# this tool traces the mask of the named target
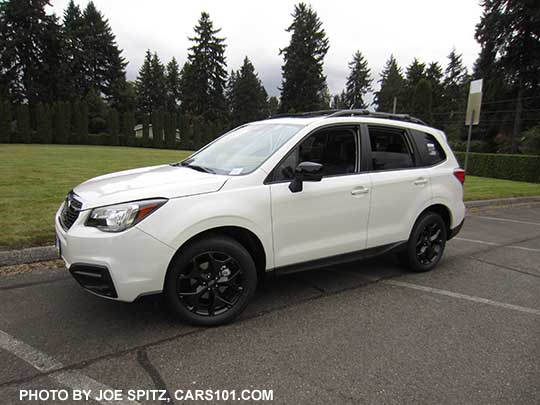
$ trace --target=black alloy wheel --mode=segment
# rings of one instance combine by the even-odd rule
[[[423,272],[431,270],[438,264],[443,255],[447,238],[447,225],[439,214],[428,211],[421,215],[416,222],[412,231],[405,250],[400,255],[401,260],[409,270],[416,272]]]
[[[192,324],[204,326],[213,326],[229,322],[239,315],[245,308],[255,293],[257,282],[257,272],[253,258],[247,250],[236,240],[223,236],[215,236],[197,240],[184,247],[180,250],[171,264],[166,278],[164,292],[169,308],[182,319]]]
[[[177,294],[189,311],[201,316],[213,316],[221,314],[232,308],[246,292],[245,279],[243,275],[243,271],[234,258],[225,252],[207,251],[196,256],[190,261],[186,269],[177,277]]]
[[[435,261],[437,261],[443,250],[443,239],[442,241],[443,230],[438,222],[427,223],[417,238],[416,249],[417,260],[423,265],[428,265]]]

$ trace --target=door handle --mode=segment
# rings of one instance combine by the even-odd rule
[[[424,185],[428,183],[428,180],[425,178],[418,178],[418,179],[414,181],[414,185]]]
[[[351,195],[357,195],[366,194],[369,192],[369,188],[364,186],[354,188],[351,192]]]

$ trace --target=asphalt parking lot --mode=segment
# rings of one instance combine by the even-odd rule
[[[83,292],[63,269],[0,277],[0,403],[17,403],[20,389],[100,388],[161,390],[198,389],[273,389],[273,403],[411,403],[540,404],[540,203],[471,211],[462,232],[447,245],[447,253],[438,268],[431,273],[413,274],[403,272],[391,256],[272,279],[261,288],[256,299],[239,321],[225,327],[202,329],[179,323],[152,300],[131,305],[106,301]]]

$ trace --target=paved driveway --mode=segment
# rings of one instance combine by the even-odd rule
[[[266,284],[240,320],[228,326],[208,329],[196,328],[176,322],[155,301],[129,305],[106,301],[84,293],[64,270],[50,270],[0,278],[0,403],[17,403],[20,389],[122,389],[167,390],[173,403],[182,403],[174,398],[176,390],[213,389],[272,389],[274,403],[431,403],[540,404],[540,204],[471,211],[462,232],[448,244],[446,256],[434,273],[414,274],[404,273],[391,256],[273,279]],[[46,403],[66,403],[59,400]]]

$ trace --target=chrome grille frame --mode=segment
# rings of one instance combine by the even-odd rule
[[[82,202],[76,198],[77,195],[71,190],[67,195],[64,204],[63,208],[59,216],[59,221],[64,230],[68,231],[77,219],[78,219],[80,211],[82,210]]]

